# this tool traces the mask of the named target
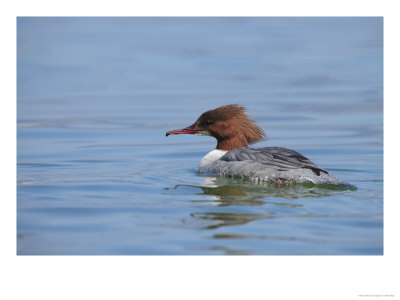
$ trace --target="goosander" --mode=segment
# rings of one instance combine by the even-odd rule
[[[248,145],[267,139],[264,131],[251,119],[245,113],[245,107],[235,104],[229,104],[205,112],[197,119],[195,123],[183,129],[168,131],[165,135],[190,134],[213,136],[217,141],[216,149],[208,153],[201,161],[199,167],[199,173],[206,175],[219,175],[249,179],[260,182],[280,183],[284,182],[307,183],[330,185],[355,188],[354,186],[342,181],[326,170],[314,164],[307,158],[293,150],[279,147],[248,148]]]

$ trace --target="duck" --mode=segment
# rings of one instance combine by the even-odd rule
[[[342,187],[355,188],[355,186],[339,179],[329,171],[316,165],[306,157],[293,150],[282,147],[272,147],[250,148],[249,145],[266,140],[266,133],[247,114],[244,106],[237,104],[228,104],[205,112],[191,125],[182,129],[168,131],[165,135],[193,134],[203,136],[210,136],[215,138],[217,142],[216,148],[202,158],[199,165],[199,174],[208,176],[213,175],[247,179],[258,182],[265,182],[278,184],[287,183],[309,183],[319,185],[328,185]]]

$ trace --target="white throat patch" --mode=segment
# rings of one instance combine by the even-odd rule
[[[207,131],[198,131],[196,134],[196,135],[201,136],[211,136],[209,132]]]

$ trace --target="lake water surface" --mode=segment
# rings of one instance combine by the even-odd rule
[[[135,255],[140,254],[217,255],[221,254],[278,255],[383,255],[383,18],[18,18],[17,181],[17,253],[21,255],[46,254],[76,254]],[[193,123],[202,112],[231,102],[242,104],[268,135],[268,140],[255,146],[281,146],[296,150],[341,179],[357,186],[357,190],[339,190],[302,186],[277,187],[218,177],[202,177],[197,174],[198,162],[217,145],[213,138],[187,135],[165,137],[166,131],[185,127]]]

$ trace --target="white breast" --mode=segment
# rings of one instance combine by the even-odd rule
[[[212,167],[215,161],[219,160],[223,155],[227,153],[227,151],[215,149],[204,156],[200,162],[199,169],[200,172],[203,173],[208,173],[212,171]]]

